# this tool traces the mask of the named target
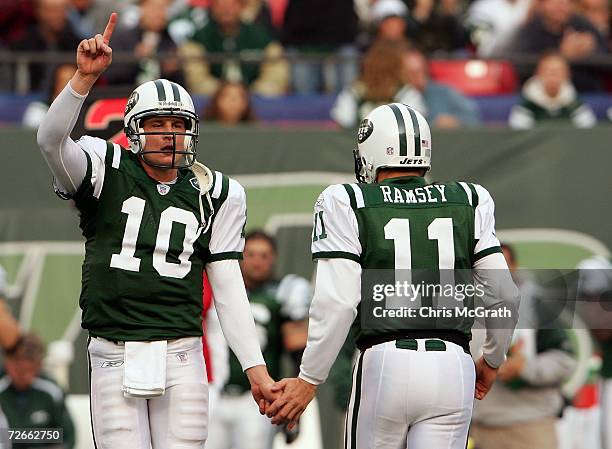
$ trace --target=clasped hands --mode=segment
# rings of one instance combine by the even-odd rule
[[[288,423],[287,430],[293,430],[303,412],[314,397],[316,392],[317,386],[310,383],[300,378],[287,378],[276,382],[270,382],[252,387],[252,391],[254,398],[258,404],[260,413],[268,416],[273,424],[282,425]]]

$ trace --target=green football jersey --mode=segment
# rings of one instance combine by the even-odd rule
[[[213,172],[214,183],[210,191],[210,197],[201,196],[196,178],[190,169],[180,170],[175,184],[159,183],[147,175],[136,155],[114,144],[86,136],[78,142],[87,155],[88,167],[86,176],[73,198],[80,213],[80,225],[86,240],[86,253],[82,271],[82,288],[80,303],[82,310],[82,325],[91,335],[115,341],[154,341],[202,335],[201,313],[204,265],[208,262],[241,258],[244,243],[243,230],[246,219],[246,205],[244,191],[239,184],[218,172]]]
[[[312,297],[312,292],[310,284],[307,280],[294,274],[287,274],[280,281],[270,281],[257,290],[247,290],[249,300],[265,362],[269,373],[275,379],[279,379],[281,375],[281,359],[284,348],[281,326],[288,321],[300,321],[308,318],[308,311]],[[240,393],[250,390],[250,384],[235,354],[230,349],[230,372],[228,381],[225,387],[226,391]]]
[[[409,177],[389,179],[377,184],[348,184],[331,186],[322,193],[315,205],[312,251],[314,259],[344,258],[358,262],[362,268],[362,300],[353,326],[358,345],[382,337],[400,335],[405,331],[420,330],[459,331],[469,339],[473,318],[451,314],[432,317],[385,317],[374,320],[364,320],[376,305],[369,289],[376,283],[393,284],[400,273],[411,273],[411,283],[423,282],[440,283],[442,276],[472,276],[464,270],[470,270],[476,261],[490,254],[502,251],[494,232],[494,205],[490,194],[481,186],[462,182],[441,184],[428,184],[423,177]],[[431,299],[424,295],[420,298],[423,307],[432,306]],[[472,299],[468,294],[461,307],[473,307]]]

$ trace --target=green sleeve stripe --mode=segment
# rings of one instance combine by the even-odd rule
[[[114,155],[114,147],[112,142],[108,141],[106,143],[107,148],[105,158],[105,165],[109,167],[112,166],[113,159]]]
[[[473,261],[476,262],[476,261],[485,257],[491,254],[498,253],[503,253],[501,247],[499,246],[494,246],[480,251],[473,256]]]
[[[213,262],[223,260],[240,260],[244,257],[243,256],[242,252],[221,252],[223,253],[219,253],[211,254],[208,260],[209,262]]]
[[[345,189],[348,195],[350,200],[350,204],[352,209],[355,210],[357,209],[357,203],[356,199],[355,194],[352,188],[349,184],[342,184]]]
[[[226,175],[222,175],[222,183],[221,192],[219,196],[219,197],[220,204],[224,204],[223,203],[227,198],[229,191],[229,179]]]
[[[214,191],[216,180],[216,171],[213,170],[212,173],[212,181],[211,186],[209,190],[210,194],[211,194],[211,196]]]
[[[312,255],[313,260],[320,259],[339,259],[337,258],[353,260],[358,263],[361,263],[360,257],[352,253],[340,251],[324,251],[322,252],[317,252]]]
[[[475,210],[478,205],[479,200],[478,195],[475,188],[473,184],[469,183],[467,183],[471,191],[472,195],[472,206]]]

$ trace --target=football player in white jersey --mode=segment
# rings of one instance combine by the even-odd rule
[[[275,389],[285,391],[266,411],[274,423],[297,420],[328,373],[352,325],[361,352],[355,367],[345,430],[345,447],[353,449],[398,449],[465,448],[474,397],[481,399],[486,395],[506,354],[516,322],[519,297],[495,234],[493,199],[483,187],[468,183],[428,183],[424,177],[431,164],[431,137],[428,124],[422,115],[406,105],[395,103],[377,107],[362,121],[358,134],[358,147],[355,153],[357,184],[332,185],[323,192],[315,204],[312,252],[318,263],[315,291],[310,311],[308,342],[303,356],[299,378],[280,380]],[[451,318],[396,318],[376,312],[378,300],[364,283],[396,278],[402,270],[429,270],[442,276],[442,270],[474,269],[475,282],[483,288],[482,306],[489,316],[507,317],[501,321],[486,320],[487,334],[482,356],[475,365],[469,353],[470,330],[474,321]],[[428,310],[425,300],[439,300],[439,296],[425,294],[415,299],[421,303],[419,310]],[[447,299],[452,303],[462,299],[454,294]],[[473,304],[468,300],[461,304],[473,311]]]

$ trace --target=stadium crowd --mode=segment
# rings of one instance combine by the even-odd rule
[[[44,111],[73,70],[72,51],[80,40],[101,27],[110,10],[120,11],[120,21],[114,40],[115,62],[97,84],[128,90],[149,79],[164,78],[185,84],[189,91],[204,99],[215,98],[205,114],[207,119],[231,124],[253,120],[258,114],[249,97],[281,100],[290,96],[332,96],[327,113],[319,120],[333,120],[343,127],[352,127],[376,105],[399,100],[419,110],[438,127],[472,126],[491,121],[488,111],[479,107],[478,97],[499,95],[509,127],[524,129],[546,121],[563,119],[578,127],[590,127],[604,117],[612,84],[610,49],[610,14],[607,0],[360,0],[312,1],[278,0],[146,0],[120,2],[115,0],[10,0],[3,2],[0,19],[0,91],[6,94],[32,92],[40,94],[20,119],[25,126],[36,127]],[[595,112],[581,96],[594,93],[600,104]],[[232,112],[220,115],[217,102],[221,98]],[[543,75],[554,81],[542,82]]]

